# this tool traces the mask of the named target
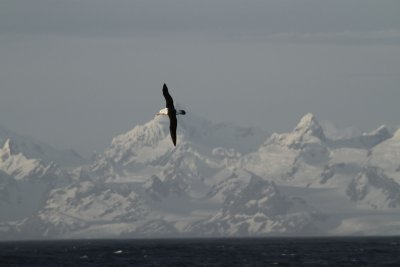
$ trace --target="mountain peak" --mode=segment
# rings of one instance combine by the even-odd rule
[[[53,162],[60,166],[71,167],[78,166],[82,164],[87,163],[87,160],[83,158],[77,153],[71,150],[68,150],[55,148],[48,144],[31,137],[19,134],[8,130],[4,127],[0,125],[0,151],[5,152],[2,150],[6,150],[13,155],[16,155],[20,153],[31,159],[40,159],[47,163]],[[8,138],[11,140],[7,142]]]
[[[304,144],[311,143],[322,143],[326,141],[326,137],[322,127],[316,119],[312,113],[307,113],[300,121],[293,131],[289,133],[277,134],[273,134],[264,144],[264,146],[268,146],[270,144],[278,144],[297,149],[302,148]]]
[[[1,150],[2,158],[4,161],[4,159],[9,157],[15,153],[13,146],[10,139],[8,138],[4,144],[2,149]]]
[[[312,113],[308,113],[304,115],[301,119],[299,123],[300,124],[304,124],[314,122],[316,122],[316,118],[314,114]]]
[[[11,155],[13,152],[12,147],[11,140],[8,138],[4,144],[2,149],[5,153],[6,151],[9,152]]]
[[[306,113],[308,114],[304,115],[294,130],[294,132],[295,132],[301,135],[310,134],[308,135],[314,136],[322,140],[325,140],[326,138],[322,127],[316,119],[316,117],[311,113]]]
[[[144,145],[153,146],[157,144],[169,134],[169,130],[168,125],[169,123],[167,119],[159,116],[153,119],[142,125],[137,125],[131,130],[114,138],[113,143],[121,141],[127,141],[130,143],[138,145]]]

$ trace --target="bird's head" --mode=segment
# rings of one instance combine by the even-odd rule
[[[161,115],[168,115],[168,108],[163,108],[165,109],[161,109],[156,115],[156,116]]]

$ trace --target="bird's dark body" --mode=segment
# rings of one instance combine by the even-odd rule
[[[166,107],[168,110],[168,115],[170,122],[170,133],[173,144],[176,146],[176,135],[177,123],[177,119],[176,114],[183,115],[187,113],[183,110],[181,110],[177,111],[174,106],[172,97],[171,96],[168,91],[166,84],[164,84],[163,87],[163,94],[165,98],[166,102]]]

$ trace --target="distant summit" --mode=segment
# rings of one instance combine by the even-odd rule
[[[1,152],[1,158],[4,160],[9,157],[13,154],[14,154],[14,152],[13,148],[11,144],[11,140],[9,139],[7,139],[2,148],[0,154]]]
[[[274,143],[296,149],[301,147],[308,143],[322,143],[326,141],[326,138],[323,129],[319,123],[314,115],[309,113],[303,116],[297,125],[291,133],[276,134],[275,132],[267,142],[266,145]]]
[[[54,162],[62,166],[77,166],[87,162],[87,160],[85,159],[76,152],[72,150],[63,150],[54,148],[48,144],[37,140],[33,138],[21,135],[8,130],[1,126],[0,127],[0,146],[4,146],[8,140],[10,140],[13,151],[12,153],[22,153],[28,157],[33,158],[40,159],[48,163]]]
[[[299,136],[312,136],[317,138],[321,140],[321,141],[325,141],[326,139],[323,128],[321,126],[314,115],[311,113],[309,113],[302,117],[302,118],[296,127],[295,126],[294,133],[295,133]]]

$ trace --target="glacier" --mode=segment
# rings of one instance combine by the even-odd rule
[[[396,235],[400,233],[400,130],[392,131],[384,125],[366,134],[350,128],[343,133],[327,122],[321,124],[312,113],[303,116],[291,132],[271,134],[255,127],[241,127],[228,123],[216,123],[192,114],[180,118],[176,149],[170,144],[168,119],[157,117],[113,138],[110,145],[101,153],[87,161],[72,154],[50,149],[38,154],[34,147],[50,147],[32,139],[7,132],[3,127],[0,135],[3,146],[0,150],[0,236],[1,240],[16,239],[195,237],[277,236]]]

